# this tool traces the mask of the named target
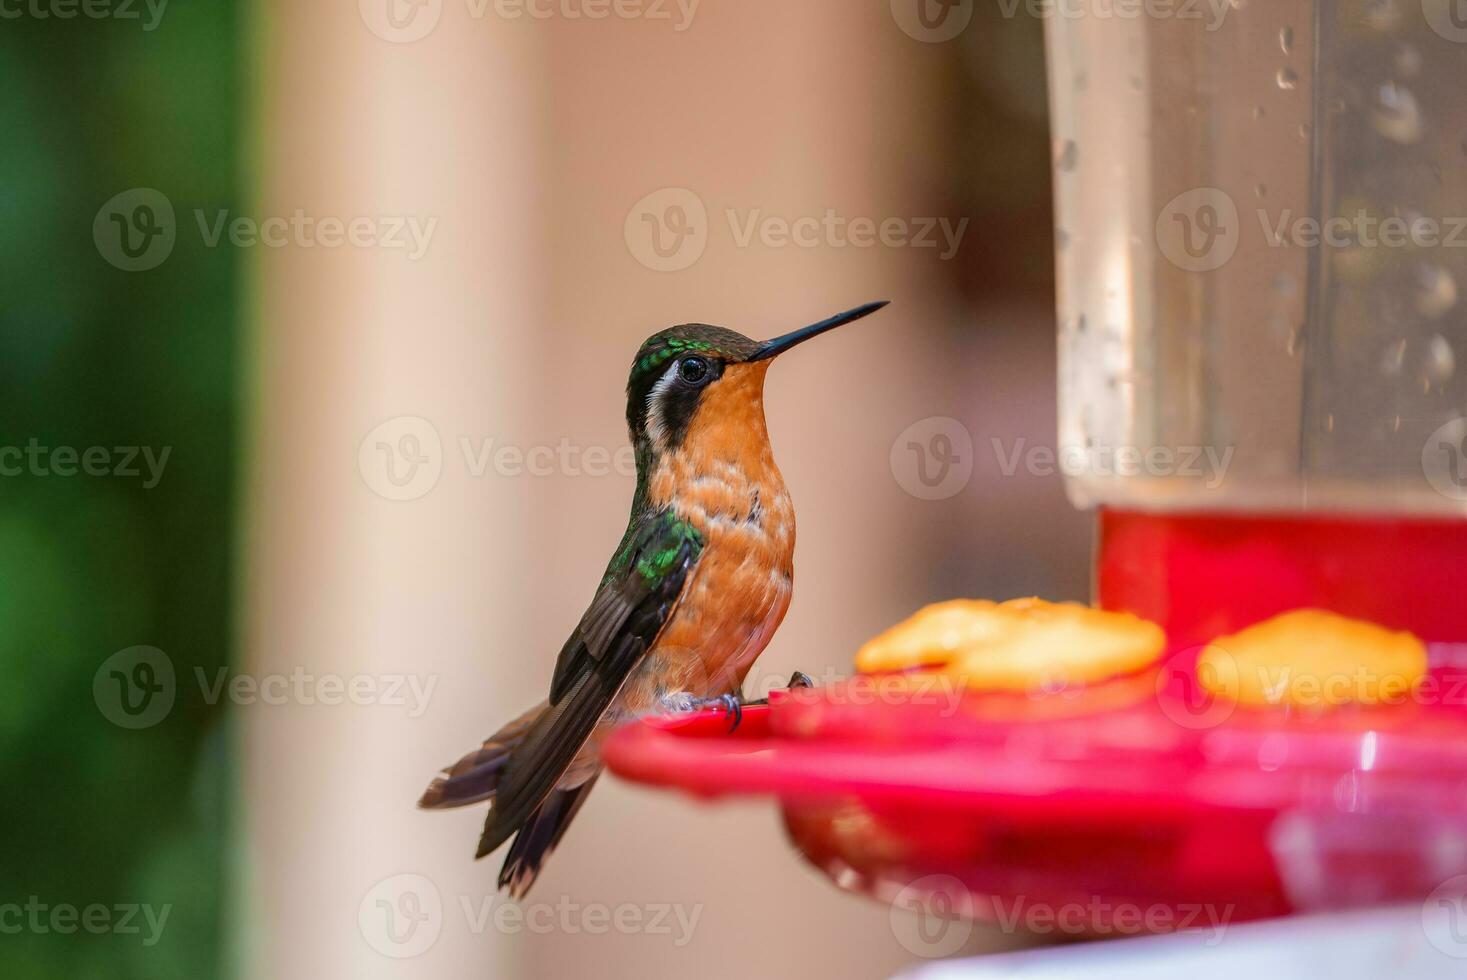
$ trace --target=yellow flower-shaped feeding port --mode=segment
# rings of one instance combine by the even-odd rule
[[[1413,635],[1315,608],[1289,611],[1210,642],[1198,656],[1198,681],[1213,694],[1248,706],[1274,706],[1324,709],[1349,704],[1397,704],[1405,702],[1427,673],[1427,654],[1423,642]]]
[[[986,600],[954,600],[931,605],[869,641],[857,653],[856,666],[865,673],[931,668],[962,677],[968,690],[1024,693],[1089,685],[1143,670],[1155,663],[1165,648],[1165,635],[1159,626],[1128,613],[1103,611],[1075,603],[1052,603],[1035,597],[996,603]]]

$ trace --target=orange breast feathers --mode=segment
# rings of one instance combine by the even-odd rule
[[[705,547],[677,611],[657,642],[660,649],[696,651],[706,673],[709,694],[736,688],[772,635],[788,607],[792,585],[795,526],[793,507],[769,446],[761,395],[768,362],[728,365],[722,378],[706,392],[677,452],[665,453],[650,481],[649,492],[653,503],[670,507],[704,534]]]

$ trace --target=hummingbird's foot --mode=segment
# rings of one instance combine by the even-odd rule
[[[690,692],[684,691],[676,691],[663,694],[657,699],[657,709],[659,713],[676,715],[689,713],[702,709],[705,700]]]
[[[706,700],[705,705],[711,707],[722,707],[729,722],[728,732],[733,733],[741,724],[744,701],[741,694],[730,693]]]
[[[693,713],[709,708],[722,709],[726,717],[730,719],[730,732],[737,729],[742,720],[742,708],[747,703],[741,695],[732,693],[713,697],[699,697],[688,692],[677,692],[660,697],[659,706],[663,712],[671,714],[682,714]]]
[[[666,696],[662,699],[664,705],[675,711],[695,711],[707,708],[722,708],[730,722],[728,731],[731,733],[737,730],[742,721],[742,714],[744,706],[760,706],[770,703],[767,697],[755,700],[748,700],[740,693],[729,693],[710,698],[694,698],[681,691],[679,696]],[[809,676],[797,670],[792,675],[787,686],[788,689],[813,688],[813,682]],[[680,698],[674,702],[673,697]]]

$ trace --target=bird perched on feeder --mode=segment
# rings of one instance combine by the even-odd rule
[[[589,607],[559,653],[547,699],[514,720],[433,780],[418,806],[435,810],[491,801],[476,857],[484,857],[515,836],[497,883],[517,899],[525,894],[597,780],[602,739],[618,722],[641,715],[722,706],[737,725],[745,676],[783,619],[791,599],[795,526],[792,504],[772,454],[763,409],[763,385],[772,358],[809,339],[885,307],[884,301],[864,305],[762,343],[720,327],[696,324],[675,325],[648,338],[633,361],[627,388],[627,422],[638,468],[629,524]]]

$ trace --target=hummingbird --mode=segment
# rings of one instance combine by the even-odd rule
[[[433,779],[417,805],[428,810],[491,803],[475,856],[482,859],[513,837],[497,883],[517,899],[525,895],[592,789],[601,770],[600,747],[606,735],[623,721],[648,715],[723,707],[736,727],[743,706],[743,680],[785,616],[792,595],[795,524],[792,502],[773,457],[762,404],[766,372],[775,357],[820,334],[867,316],[887,304],[871,302],[761,343],[722,327],[693,323],[670,327],[647,338],[634,357],[626,389],[626,418],[638,472],[629,521],[589,606],[558,654],[547,699],[520,715]]]

